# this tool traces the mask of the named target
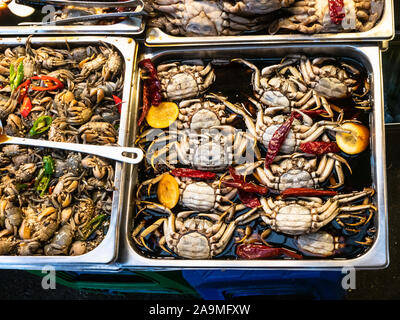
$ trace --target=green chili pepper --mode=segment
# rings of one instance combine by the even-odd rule
[[[36,188],[37,191],[40,192],[40,196],[44,196],[45,193],[49,185],[50,181],[50,175],[45,174],[40,180],[37,187]]]
[[[16,72],[14,64],[11,64],[10,67],[10,86],[12,90],[13,90],[19,86],[19,85],[22,81],[24,77],[24,69],[23,64],[21,61],[18,66]]]
[[[50,126],[52,122],[52,118],[49,116],[46,115],[39,117],[34,123],[32,128],[31,128],[29,132],[30,136],[34,136],[42,133],[49,129]]]
[[[107,217],[109,215],[105,214],[101,214],[99,215],[98,215],[91,220],[82,228],[83,234],[83,240],[84,240],[88,239],[90,235],[94,232]]]
[[[43,158],[44,166],[44,170],[46,174],[51,175],[54,173],[55,169],[54,161],[52,157],[50,156],[44,156]]]
[[[11,64],[10,67],[9,74],[10,72],[9,79],[11,88],[13,89],[13,84],[16,76],[14,64]]]
[[[13,84],[15,89],[16,88],[17,88],[24,78],[24,69],[23,64],[24,63],[20,62],[17,68],[17,71],[15,79]]]

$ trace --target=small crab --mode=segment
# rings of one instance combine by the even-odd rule
[[[262,207],[260,214],[261,219],[275,231],[290,235],[299,235],[316,232],[336,218],[340,218],[341,214],[345,215],[349,212],[353,212],[365,210],[376,211],[376,207],[369,202],[357,205],[351,205],[352,202],[363,198],[371,197],[375,191],[370,188],[366,188],[362,191],[356,191],[346,194],[340,194],[330,197],[326,201],[317,197],[301,197],[301,199],[293,199],[275,200],[272,198],[266,198],[262,197],[260,200]],[[364,218],[360,216],[360,221]]]
[[[189,128],[193,130],[206,129],[216,126],[230,124],[233,122],[237,115],[233,113],[229,114],[226,111],[226,106],[221,103],[216,103],[210,100],[196,99],[191,100],[186,100],[179,103],[179,114],[177,124],[177,129],[189,129]]]
[[[312,61],[307,57],[303,55],[293,55],[287,57],[291,60],[296,59],[299,64],[301,75],[301,79],[321,97],[328,99],[341,99],[349,96],[360,87],[360,83],[359,79],[356,79],[361,73],[359,69],[347,63],[337,61],[337,59],[329,57],[317,57]]]
[[[331,0],[307,0],[305,1],[296,1],[293,5],[286,9],[291,15],[288,17],[281,18],[271,24],[269,28],[269,33],[274,34],[281,29],[292,30],[307,34],[316,33],[332,32],[355,31],[364,32],[369,30],[374,27],[382,15],[385,0],[352,0],[344,1],[343,8],[335,8],[335,6],[331,6]]]
[[[314,141],[321,136],[328,130],[335,132],[348,132],[340,128],[340,121],[319,121],[314,123],[312,119],[299,109],[289,109],[283,108],[283,110],[289,110],[301,115],[300,120],[295,118],[285,140],[280,148],[280,152],[286,154],[290,154],[294,152],[300,151],[300,145],[305,142]],[[257,118],[255,122],[252,117],[247,114],[243,107],[230,103],[226,98],[215,95],[223,103],[233,111],[242,116],[251,135],[263,144],[267,148],[276,130],[289,118],[289,114],[280,114],[274,117],[272,112],[276,112],[276,108],[263,108],[261,104],[251,98],[248,99],[257,107]]]
[[[51,255],[51,256],[56,255],[65,255],[67,254],[72,242],[74,235],[74,230],[71,226],[70,224],[64,224],[55,234],[51,240],[50,243],[44,246],[44,254],[48,256]]]
[[[22,212],[20,208],[15,206],[8,200],[2,199],[0,202],[0,221],[4,221],[4,225],[5,229],[0,232],[0,238],[6,235],[17,235],[18,228],[21,224],[23,219]]]
[[[182,206],[191,210],[196,210],[204,212],[222,213],[228,210],[231,206],[231,200],[235,197],[238,192],[236,188],[228,187],[220,187],[220,181],[216,180],[211,182],[205,181],[198,181],[198,180],[186,177],[178,177],[174,176],[174,178],[177,182],[179,187],[179,204]],[[169,174],[168,172],[160,175],[155,178],[147,180],[140,184],[137,191],[137,198],[140,199],[140,192],[144,186],[148,186],[148,190],[150,191],[151,186],[157,183],[162,179],[164,175]]]
[[[255,142],[254,138],[244,132],[236,130],[233,126],[220,126],[212,127],[208,130],[203,130],[201,134],[189,133],[182,131],[154,140],[148,149],[147,154],[148,158],[153,166],[156,161],[159,164],[163,163],[172,168],[174,168],[173,164],[179,163],[180,165],[189,166],[196,169],[210,171],[222,171],[232,164],[236,165],[247,161],[252,162],[255,158],[260,159],[261,155]]]
[[[178,100],[190,98],[198,96],[207,91],[207,90],[215,80],[215,73],[210,63],[205,68],[201,61],[194,61],[193,65],[178,62],[163,64],[157,66],[157,74],[161,83],[161,92],[165,99],[172,100]]]
[[[295,237],[295,242],[298,248],[303,254],[311,256],[324,257],[330,257],[335,256],[341,253],[349,246],[370,246],[373,242],[373,238],[366,236],[362,241],[358,241],[351,238],[344,238],[346,237],[334,235],[325,231],[318,231],[318,232],[309,234],[305,234]],[[359,238],[358,234],[356,238]]]
[[[159,219],[148,227],[141,231],[143,224],[139,224],[134,230],[132,234],[133,239],[138,245],[149,248],[145,242],[145,237],[154,232],[160,227],[163,227],[164,233],[159,242],[160,247],[166,252],[171,253],[164,245],[165,244],[179,257],[190,259],[210,259],[216,256],[222,252],[230,241],[237,226],[249,223],[260,216],[256,213],[257,208],[252,209],[246,213],[242,214],[234,220],[228,223],[224,222],[220,215],[201,213],[194,211],[187,211],[181,212],[176,215],[168,209],[164,207],[162,211],[168,215],[168,217]]]
[[[266,185],[271,190],[280,192],[286,189],[293,188],[319,188],[325,181],[326,182],[335,169],[338,178],[338,182],[330,188],[338,188],[344,185],[344,175],[342,167],[343,162],[351,172],[351,168],[345,159],[336,154],[332,153],[325,154],[320,158],[313,155],[298,153],[294,153],[290,155],[284,155],[276,157],[273,163],[268,167],[264,167],[264,160],[257,161],[253,164],[247,165],[236,169],[251,172],[255,171],[262,184]]]
[[[113,125],[108,122],[98,121],[89,121],[83,125],[78,129],[78,133],[81,137],[84,143],[103,144],[111,144],[116,143],[117,139],[117,133]]]
[[[246,32],[259,31],[267,26],[268,15],[264,14],[250,14],[250,10],[254,8],[255,1],[240,1],[237,6],[233,6],[227,1],[207,1],[185,0],[154,0],[152,5],[158,14],[149,21],[149,26],[154,27],[162,28],[168,33],[173,35],[196,36],[222,36],[237,35]],[[261,5],[256,5],[256,11],[260,11],[260,8],[272,10],[277,7],[276,0],[272,0],[274,5],[271,6],[271,0],[267,3],[263,0]],[[244,6],[250,5],[247,9]],[[283,0],[283,4],[288,1]]]
[[[51,238],[54,233],[58,228],[59,225],[58,212],[54,207],[48,206],[44,204],[42,209],[37,210],[37,209],[31,207],[21,208],[24,214],[24,218],[18,232],[21,239],[27,242],[37,242],[46,241]]]

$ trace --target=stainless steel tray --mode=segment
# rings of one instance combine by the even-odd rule
[[[374,105],[370,118],[371,142],[371,165],[372,187],[377,191],[373,200],[378,209],[375,215],[376,238],[374,244],[361,256],[349,259],[283,260],[224,260],[220,259],[202,260],[193,260],[169,258],[149,258],[142,255],[135,245],[130,236],[133,224],[133,214],[135,207],[135,189],[137,182],[137,167],[132,167],[127,171],[130,178],[127,189],[125,213],[121,227],[121,246],[117,262],[122,269],[169,269],[196,268],[205,269],[209,268],[246,269],[275,269],[279,268],[302,269],[314,268],[329,269],[338,269],[344,267],[352,267],[362,269],[379,269],[384,268],[389,264],[388,247],[388,230],[386,180],[385,142],[381,64],[381,52],[377,45],[359,44],[306,44],[292,44],[264,46],[232,46],[155,49],[140,55],[138,61],[145,58],[151,58],[156,65],[167,60],[210,59],[228,59],[240,57],[245,59],[260,58],[281,58],[288,54],[301,53],[312,56],[323,55],[331,55],[356,59],[364,65],[370,77],[372,100]],[[141,88],[137,84],[132,99],[134,124],[140,101]],[[129,141],[133,141],[136,130],[135,124],[130,128],[131,134]],[[135,73],[135,83],[139,84],[139,76],[136,68]]]
[[[267,44],[278,43],[294,43],[317,42],[340,42],[344,41],[349,42],[375,42],[391,40],[395,32],[393,0],[386,0],[384,11],[380,20],[377,25],[368,31],[364,32],[330,33],[307,35],[302,34],[252,35],[230,36],[200,37],[194,37],[172,36],[167,34],[159,28],[148,28],[146,32],[145,43],[148,46],[185,46],[190,45],[237,44],[259,44],[263,43]]]
[[[70,270],[79,271],[93,269],[99,270],[100,269],[115,270],[119,267],[111,263],[117,258],[118,250],[120,217],[122,213],[122,206],[124,199],[125,180],[123,178],[126,174],[126,166],[116,161],[115,168],[115,175],[114,184],[116,189],[113,193],[112,209],[109,229],[104,239],[95,249],[81,256],[0,256],[0,269],[38,269],[46,265],[61,270]],[[97,37],[32,37],[31,42],[33,47],[46,45],[52,47],[65,48],[66,40],[71,47],[76,46],[82,46],[95,45],[102,41],[113,46],[118,49],[124,60],[125,65],[124,78],[124,86],[122,94],[122,109],[118,139],[118,144],[125,147],[128,143],[127,136],[127,128],[129,124],[131,109],[130,97],[132,92],[131,87],[133,70],[136,63],[137,49],[137,44],[132,38],[104,37]],[[6,39],[4,38],[0,40],[0,48],[17,46],[25,43],[28,38],[14,38]]]
[[[10,26],[0,26],[0,35],[5,36],[22,36],[35,35],[39,36],[60,35],[90,35],[117,36],[115,37],[124,36],[130,36],[139,35],[143,33],[145,29],[145,22],[142,16],[135,16],[118,23],[107,25],[77,25],[59,26],[55,25],[37,26],[20,26],[16,25]],[[30,21],[28,17],[26,21]]]

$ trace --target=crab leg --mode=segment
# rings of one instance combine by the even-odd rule
[[[247,128],[250,132],[250,134],[254,137],[256,137],[256,130],[255,125],[252,118],[241,108],[229,102],[226,98],[216,94],[212,93],[209,94],[214,97],[224,104],[227,107],[234,112],[242,116],[245,122]]]

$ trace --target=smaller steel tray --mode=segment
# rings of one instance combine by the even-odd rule
[[[324,33],[311,35],[299,34],[288,34],[288,33],[272,35],[255,35],[225,36],[212,36],[208,37],[200,36],[189,37],[177,36],[172,36],[157,28],[148,28],[146,32],[145,43],[148,47],[161,46],[185,46],[190,45],[237,44],[257,44],[286,43],[327,42],[374,42],[387,41],[393,38],[395,31],[394,7],[393,0],[385,0],[385,7],[380,20],[375,27],[365,32],[358,32]]]
[[[118,254],[119,240],[119,227],[124,199],[124,194],[126,170],[126,165],[116,161],[114,168],[115,172],[113,197],[109,229],[102,242],[93,250],[85,254],[77,256],[0,256],[0,269],[28,269],[33,270],[42,268],[44,266],[50,266],[58,270],[82,271],[91,269],[113,271],[118,270],[118,266],[112,263],[116,260]],[[118,139],[118,144],[122,146],[128,146],[127,133],[127,128],[130,120],[131,106],[131,88],[133,69],[136,63],[136,59],[138,47],[136,42],[132,38],[114,37],[88,37],[34,37],[31,39],[32,47],[41,46],[47,46],[59,48],[65,48],[66,42],[72,47],[95,45],[101,41],[115,47],[123,57],[125,66],[124,77],[124,85],[122,95],[122,100],[120,124]],[[0,39],[0,48],[7,47],[14,47],[25,43],[28,38],[14,38],[4,39]]]

